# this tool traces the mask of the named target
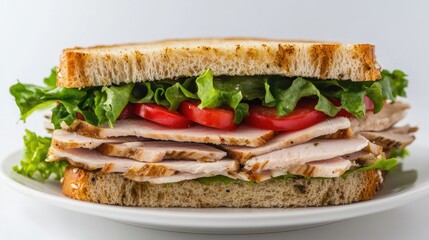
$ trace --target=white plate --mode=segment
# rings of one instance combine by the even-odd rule
[[[420,145],[410,147],[411,156],[404,161],[401,167],[391,172],[385,180],[385,187],[378,193],[376,198],[370,201],[340,206],[312,208],[284,209],[228,209],[224,208],[214,209],[200,209],[172,208],[168,209],[124,207],[89,203],[70,199],[62,195],[59,183],[50,181],[41,183],[12,172],[11,167],[19,162],[22,152],[16,152],[6,157],[1,164],[1,175],[4,181],[18,191],[35,199],[39,199],[56,206],[74,211],[103,217],[138,226],[165,230],[186,232],[223,234],[230,233],[256,233],[285,231],[305,228],[334,222],[349,218],[380,212],[400,206],[425,196],[429,191],[429,161],[427,161],[427,151],[429,147]]]

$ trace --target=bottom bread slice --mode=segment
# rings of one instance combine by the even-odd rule
[[[382,182],[381,174],[377,173],[378,169],[362,172],[356,172],[345,178],[319,179],[297,178],[269,180],[261,183],[249,183],[241,181],[235,181],[227,183],[219,182],[214,182],[210,184],[204,184],[194,180],[165,184],[153,184],[146,182],[138,182],[127,179],[120,174],[96,172],[70,166],[66,169],[62,185],[63,193],[69,197],[80,200],[114,205],[148,207],[190,207],[197,208],[220,207],[232,207],[236,208],[251,207],[257,208],[279,207],[283,208],[290,207],[302,207],[346,204],[356,202],[368,200],[374,197]]]

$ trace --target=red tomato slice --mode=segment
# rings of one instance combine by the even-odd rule
[[[246,122],[250,125],[257,128],[267,129],[277,131],[294,131],[304,129],[320,122],[324,121],[327,117],[324,113],[316,110],[314,108],[316,104],[314,103],[305,103],[297,105],[293,112],[288,115],[281,117],[276,116],[277,110],[271,107],[255,106],[251,106],[249,110],[249,115],[246,119]]]
[[[125,119],[135,118],[136,116],[134,112],[134,104],[128,104],[122,111],[118,118],[116,119],[120,120]],[[76,116],[77,119],[81,120],[85,120],[85,118],[81,113],[77,113]]]
[[[139,116],[162,125],[174,128],[186,128],[190,126],[191,122],[178,112],[173,111],[169,110],[165,107],[152,103],[146,103],[142,104],[135,104],[134,113]]]
[[[135,109],[135,105],[131,103],[129,103],[122,111],[119,116],[117,120],[128,119],[136,117],[136,114],[134,113]]]
[[[370,98],[366,96],[364,98],[364,102],[366,107],[366,111],[373,111],[374,109],[374,104]],[[336,116],[353,117],[355,116],[353,115],[346,110],[345,109],[341,109],[337,114]],[[331,102],[336,106],[340,106],[341,104],[341,102],[340,101],[336,99],[332,99]]]
[[[366,108],[366,111],[374,111],[374,104],[370,98],[366,96],[365,95],[364,100]]]
[[[221,108],[206,108],[202,109],[198,108],[199,102],[182,102],[179,108],[179,111],[190,120],[199,124],[210,127],[221,129],[231,130],[235,129],[236,125],[233,121],[234,119],[234,111],[229,109]]]
[[[76,112],[76,118],[80,120],[85,120],[85,118],[82,114],[78,112],[77,114]]]

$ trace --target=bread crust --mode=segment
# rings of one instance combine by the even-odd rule
[[[186,207],[197,208],[220,207],[232,207],[236,208],[251,207],[265,208],[276,207],[282,208],[319,206],[347,204],[372,199],[381,185],[382,177],[377,170],[353,173],[346,178],[320,179],[305,179],[271,180],[260,183],[251,184],[241,181],[236,181],[225,184],[220,182],[216,182],[209,185],[203,184],[197,181],[188,181],[166,184],[152,184],[145,182],[135,182],[115,173],[105,173],[90,171],[70,166],[66,170],[62,184],[62,188],[65,195],[72,198],[85,201],[114,205],[148,207]]]
[[[265,39],[213,38],[211,39],[191,39],[169,40],[145,43],[105,46],[97,46],[86,48],[69,48],[62,51],[57,76],[57,85],[61,87],[74,88],[81,88],[91,86],[103,86],[115,84],[170,79],[181,77],[198,76],[207,68],[211,68],[215,75],[279,75],[291,77],[301,76],[322,79],[331,79],[361,81],[372,81],[380,78],[380,68],[376,63],[373,44],[348,44],[277,40]]]

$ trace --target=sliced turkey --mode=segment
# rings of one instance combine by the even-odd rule
[[[264,170],[286,170],[291,166],[307,164],[308,162],[333,158],[362,150],[364,148],[368,146],[368,140],[364,138],[351,138],[349,139],[321,139],[315,140],[291,147],[279,150],[262,155],[254,157],[247,161],[244,167],[245,170],[258,173]]]
[[[222,174],[238,170],[239,164],[234,160],[222,160],[214,162],[204,162],[204,163],[193,161],[176,161],[174,160],[164,161],[160,163],[145,163],[121,158],[104,156],[98,152],[87,149],[57,149],[51,147],[49,151],[50,157],[47,161],[55,161],[61,159],[65,159],[75,166],[90,170],[102,169],[100,170],[105,173],[114,172],[126,173],[139,176],[157,177],[166,176],[172,176],[180,172],[196,174],[202,173],[215,175]]]
[[[226,156],[226,152],[220,150],[214,147],[208,145],[192,143],[157,141],[152,141],[150,142],[129,142],[117,144],[103,144],[96,149],[96,150],[105,155],[110,156],[129,158],[144,162],[158,162],[164,159],[196,160],[201,161],[214,161],[222,159]]]
[[[381,131],[387,129],[391,127],[396,123],[403,119],[406,115],[406,110],[410,108],[409,104],[401,102],[397,102],[393,103],[384,105],[381,111],[375,114],[371,112],[367,112],[362,119],[352,118],[350,120],[351,124],[351,128],[354,134],[363,131]]]
[[[410,144],[415,140],[414,132],[416,132],[417,128],[406,125],[407,126],[396,128],[392,128],[384,131],[374,132],[361,132],[360,134],[365,137],[372,142],[383,147],[385,151],[386,150],[395,149],[399,149],[404,148]]]
[[[372,153],[365,150],[361,150],[356,152],[344,155],[342,157],[347,160],[352,161],[364,161],[371,160],[376,158],[376,155]]]
[[[325,135],[333,134],[342,129],[346,129],[350,127],[350,122],[347,118],[343,117],[338,118],[330,119],[312,126],[305,129],[292,132],[287,132],[281,133],[273,138],[266,144],[262,146],[251,148],[253,147],[237,146],[222,146],[233,158],[240,161],[240,163],[244,163],[253,156],[257,156],[277,150],[285,148],[302,143],[306,142],[317,137]]]
[[[316,161],[312,161],[302,165],[292,165],[282,170],[264,170],[258,173],[252,172],[241,172],[234,175],[236,178],[247,181],[263,182],[272,178],[286,175],[291,174],[306,177],[321,177],[332,178],[340,176],[348,170],[349,170],[352,164],[350,161],[345,159],[341,157],[336,157],[329,159]]]
[[[308,177],[323,177],[332,178],[341,176],[345,172],[350,169],[351,163],[350,161],[345,159],[341,157],[334,157],[334,158],[309,162],[303,165],[299,165],[288,168],[288,173]]]
[[[109,128],[108,126],[98,127],[82,121],[77,120],[69,127],[69,131],[73,131],[85,136],[97,138],[105,138],[127,136],[134,136],[159,140],[167,140],[179,142],[189,142],[204,143],[234,145],[240,145],[254,147],[263,145],[274,136],[274,132],[269,130],[264,130],[250,127],[246,125],[240,125],[233,131],[228,131],[206,127],[198,125],[194,125],[189,128],[183,129],[174,129],[167,127],[142,119],[136,120],[132,119],[122,120],[117,121],[114,128]]]
[[[232,173],[224,174],[228,177],[234,179],[238,179],[246,181],[262,182],[283,175],[292,174],[307,177],[317,177],[332,178],[339,177],[351,168],[351,162],[341,157],[335,157],[335,158],[310,162],[304,165],[290,167],[287,171],[265,170],[260,173],[245,173],[247,172]],[[179,173],[173,176],[155,177],[139,176],[128,174],[124,176],[134,181],[143,182],[145,181],[157,184],[176,182],[195,179],[205,177],[211,177],[216,175],[207,174],[203,173],[203,174]]]
[[[80,135],[76,133],[63,130],[54,130],[52,136],[52,145],[56,148],[62,149],[71,148],[85,148],[92,149],[97,147],[105,143],[121,143],[126,142],[143,140],[136,137],[122,137],[112,138],[100,139],[92,138]]]

